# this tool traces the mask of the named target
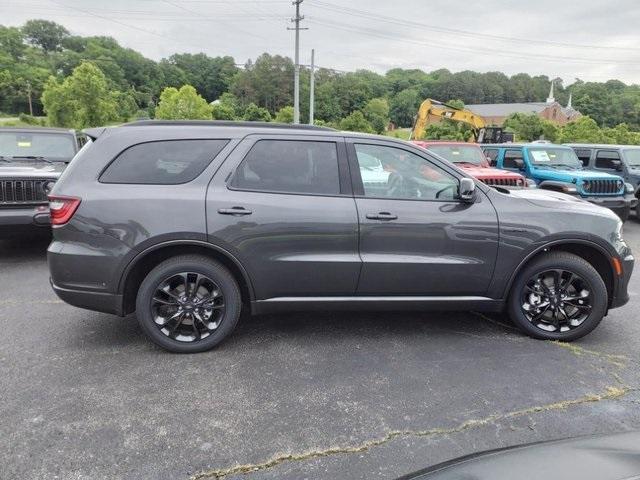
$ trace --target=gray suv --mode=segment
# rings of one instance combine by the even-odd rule
[[[79,149],[79,142],[74,130],[53,128],[31,127],[0,127],[0,235],[5,236],[17,233],[27,233],[35,227],[49,227],[49,215],[47,195],[64,169]]]
[[[623,239],[621,220],[608,210],[557,192],[495,190],[480,183],[440,157],[408,143],[384,137],[335,131],[325,128],[254,123],[142,121],[118,127],[86,130],[94,142],[75,157],[50,194],[53,240],[48,250],[52,286],[60,298],[72,305],[123,316],[134,312],[148,337],[162,347],[175,352],[195,352],[213,348],[235,328],[243,306],[255,314],[288,310],[331,309],[392,309],[508,311],[514,322],[531,337],[572,341],[592,331],[609,310],[628,302],[627,287],[635,261]]]

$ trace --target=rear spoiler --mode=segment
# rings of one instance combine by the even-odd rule
[[[95,127],[97,128],[93,128],[83,129],[82,132],[83,133],[94,141],[101,135],[105,132],[106,128],[107,127]]]

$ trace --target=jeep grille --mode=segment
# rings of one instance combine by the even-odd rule
[[[522,182],[517,179],[507,178],[509,179],[499,178],[484,178],[480,180],[487,185],[492,186],[510,186],[514,187],[519,186],[523,186]]]
[[[585,180],[582,185],[582,189],[585,194],[592,195],[612,195],[621,194],[624,186],[619,180],[611,180],[607,179],[605,180]]]
[[[44,190],[43,185],[51,179],[13,179],[11,180],[0,180],[0,206],[8,206],[28,204],[42,204],[47,202],[47,196]]]

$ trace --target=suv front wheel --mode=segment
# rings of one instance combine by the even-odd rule
[[[608,297],[606,287],[602,278],[592,265],[580,257],[566,252],[549,252],[535,259],[519,273],[511,289],[508,305],[509,314],[514,323],[533,338],[566,341],[571,341],[582,337],[594,330],[606,313]]]
[[[159,264],[144,279],[139,289],[136,301],[136,310],[138,321],[146,335],[155,343],[170,351],[180,353],[193,353],[209,350],[221,342],[236,326],[241,310],[241,295],[236,281],[229,271],[217,262],[206,257],[194,255],[189,255],[171,258]]]

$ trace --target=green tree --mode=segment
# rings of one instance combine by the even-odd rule
[[[233,78],[238,73],[238,69],[235,65],[235,60],[231,57],[227,56],[223,57],[210,57],[203,53],[193,54],[186,53],[184,54],[175,54],[163,61],[165,65],[165,72],[169,71],[172,67],[177,68],[170,73],[183,81],[180,84],[186,83],[194,86],[198,92],[200,92],[205,99],[210,102],[220,97],[220,95],[229,90]],[[176,83],[166,84],[172,86],[178,86]]]
[[[22,28],[22,32],[29,43],[39,47],[46,53],[48,53],[61,50],[63,41],[69,34],[68,30],[63,26],[51,21],[37,19],[27,21]]]
[[[174,87],[168,87],[164,89],[160,96],[160,100],[155,111],[155,118],[159,119],[176,120],[184,119],[207,120],[212,118],[212,106],[201,96],[198,93],[194,87],[190,85],[183,85],[179,90]]]
[[[532,141],[540,139],[546,139],[551,141],[555,141],[558,135],[558,128],[552,123],[541,118],[535,114],[514,113],[505,120],[503,126],[516,135],[516,139],[522,141]]]
[[[5,27],[0,24],[0,54],[4,53],[14,60],[20,59],[24,53],[26,46],[23,42],[23,35],[20,29],[13,27]]]
[[[415,118],[420,102],[419,93],[413,89],[406,89],[391,97],[389,104],[390,106],[390,118],[393,123],[399,127],[411,127]]]
[[[341,130],[361,132],[368,133],[374,133],[374,130],[372,126],[366,119],[361,111],[355,111],[340,121],[339,126]]]
[[[235,120],[236,118],[235,110],[230,106],[225,104],[219,103],[214,103],[210,106],[212,106],[212,118],[215,120]]]
[[[276,114],[274,121],[280,123],[285,123],[289,124],[293,123],[294,117],[294,110],[293,106],[285,106],[280,109]]]
[[[559,143],[575,142],[576,143],[603,143],[605,140],[601,130],[595,121],[591,118],[587,116],[583,116],[573,122],[569,123],[561,128],[558,140]]]
[[[433,124],[428,125],[426,129],[424,139],[437,140],[469,141],[473,136],[473,132],[469,126],[460,123],[445,119],[443,121]]]
[[[246,108],[244,112],[243,119],[247,121],[260,121],[267,122],[271,121],[271,114],[266,108],[260,107],[253,103],[250,103]]]
[[[61,82],[52,77],[47,81],[42,97],[42,102],[50,125],[79,129],[103,125],[122,119],[118,114],[119,99],[117,91],[110,90],[105,76],[96,66],[89,63],[83,63],[73,71],[72,75],[66,78]]]
[[[363,110],[364,117],[369,122],[376,133],[381,134],[385,132],[389,122],[389,112],[390,110],[388,102],[385,98],[375,98],[370,100],[365,106]]]

